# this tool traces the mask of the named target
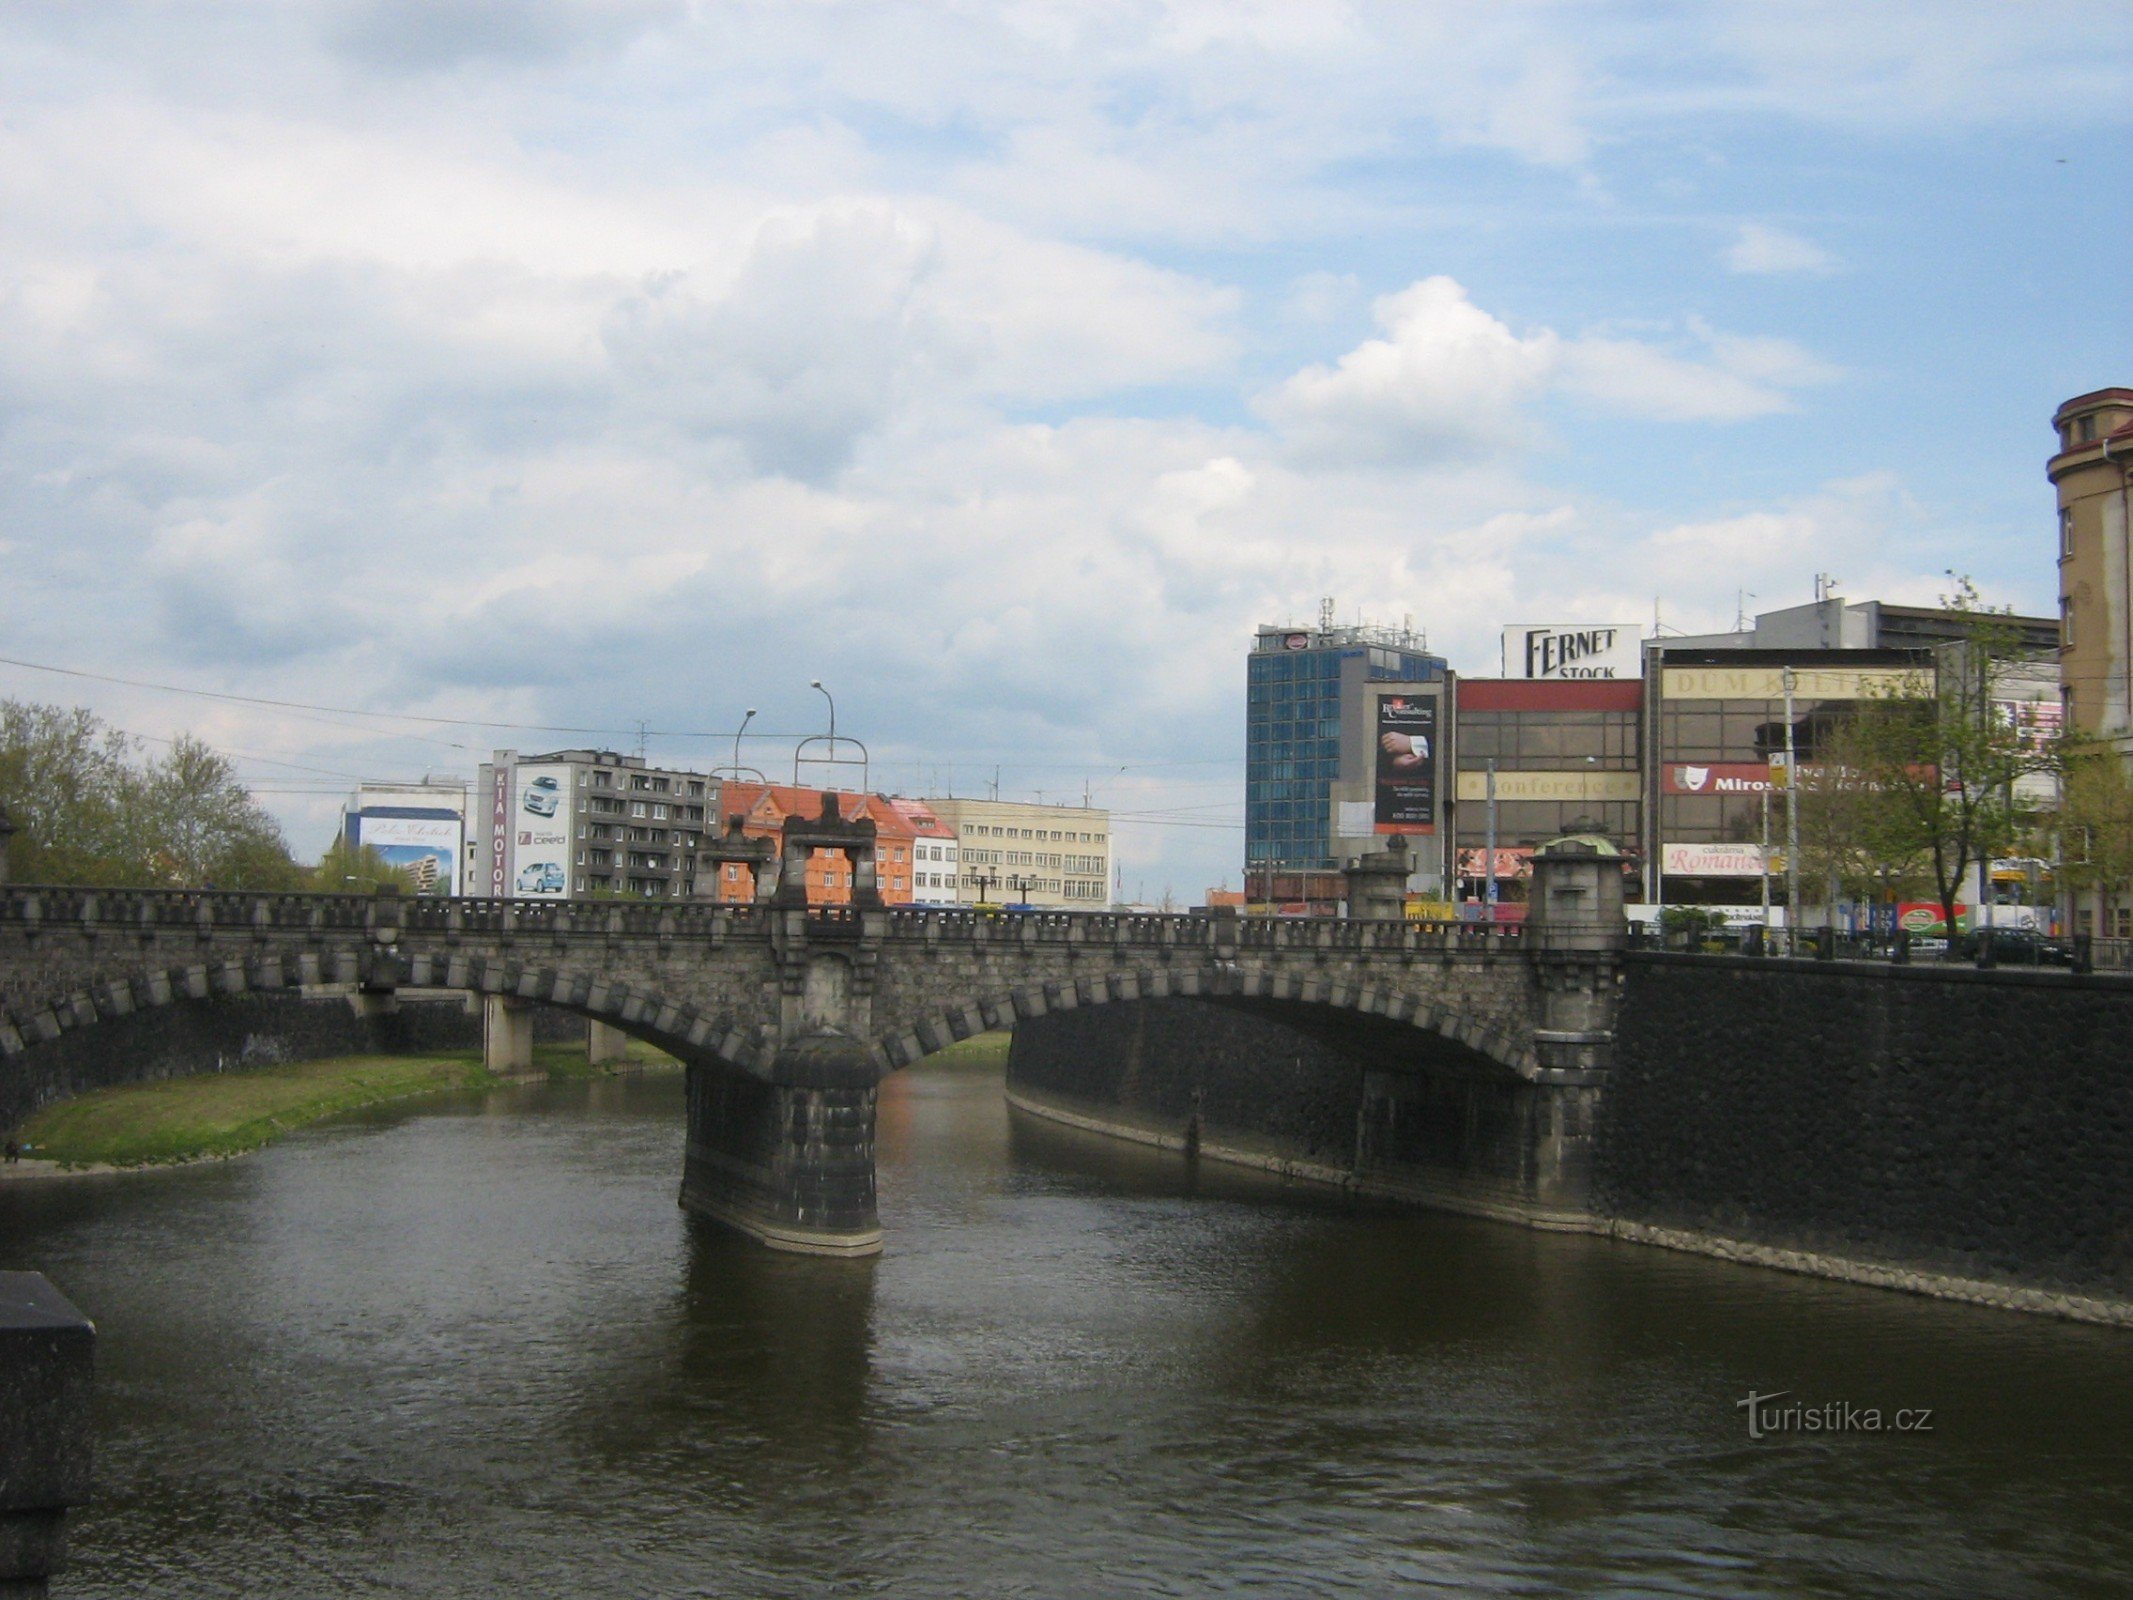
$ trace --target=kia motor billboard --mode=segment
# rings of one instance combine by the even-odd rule
[[[568,898],[574,804],[571,769],[565,765],[516,765],[508,791],[511,841],[510,870],[505,893],[520,899],[559,899]]]

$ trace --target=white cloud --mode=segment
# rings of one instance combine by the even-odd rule
[[[1287,435],[1306,458],[1337,463],[1421,465],[1470,457],[1499,448],[1515,423],[1519,404],[1539,390],[1558,358],[1557,337],[1547,331],[1522,339],[1502,322],[1473,305],[1460,284],[1438,275],[1374,302],[1374,315],[1385,336],[1367,341],[1339,359],[1335,367],[1314,366],[1296,374],[1258,402],[1258,410]]]
[[[1827,250],[1798,235],[1768,225],[1750,222],[1742,224],[1723,259],[1734,273],[1757,275],[1827,274],[1835,270],[1838,262]]]
[[[1834,380],[1837,371],[1788,340],[1725,334],[1691,318],[1686,355],[1650,342],[1594,333],[1568,338],[1546,328],[1522,336],[1474,304],[1459,283],[1439,275],[1377,300],[1373,310],[1384,336],[1366,341],[1329,366],[1309,366],[1259,398],[1255,408],[1284,434],[1302,459],[1328,464],[1425,466],[1513,450],[1534,435],[1523,408],[1546,392],[1560,391],[1604,412],[1670,421],[1734,422],[1793,409],[1786,389]]]
[[[1735,422],[1792,408],[1784,394],[1735,371],[1674,355],[1642,342],[1594,336],[1572,341],[1563,346],[1561,379],[1564,389],[1606,411],[1665,420]]]

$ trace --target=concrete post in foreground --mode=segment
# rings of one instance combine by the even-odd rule
[[[592,1067],[626,1062],[630,1042],[629,1035],[622,1030],[592,1019],[588,1024],[588,1062]]]
[[[0,1272],[0,1598],[46,1596],[48,1576],[65,1566],[65,1512],[88,1501],[90,1488],[93,1325],[42,1276],[36,1272]]]
[[[533,1024],[532,1007],[526,1002],[510,995],[491,995],[484,996],[484,1067],[498,1076],[526,1075],[532,1071]]]
[[[697,1062],[688,1068],[688,1133],[681,1203],[684,1209],[731,1226],[773,1249],[834,1256],[872,1255],[881,1249],[882,1233],[876,1208],[873,1147],[877,1074],[864,1046],[850,1035],[823,1027],[781,1047],[766,1081],[719,1062]]]

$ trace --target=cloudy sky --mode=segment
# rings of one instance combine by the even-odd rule
[[[2056,609],[2047,417],[2062,398],[2133,378],[2133,45],[2089,4],[1366,3],[1362,0],[270,0],[15,0],[0,15],[0,645],[3,695],[82,704],[150,739],[188,728],[232,751],[310,859],[352,777],[469,776],[485,751],[604,741],[699,769],[727,760],[742,712],[759,708],[744,760],[789,776],[792,737],[823,728],[822,679],[885,790],[1092,797],[1120,814],[1126,894],[1188,898],[1240,872],[1244,653],[1254,624],[1315,616],[1413,622],[1463,671],[1492,672],[1504,621],[1636,619],[1695,630],[1808,597],[1820,571],[1854,597],[1930,602],[1952,567],[2025,612]]]

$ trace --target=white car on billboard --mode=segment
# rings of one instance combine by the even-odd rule
[[[551,817],[556,814],[560,804],[561,792],[558,779],[551,775],[542,775],[531,780],[522,794],[522,807],[527,812],[540,817]]]
[[[520,894],[561,894],[567,885],[561,864],[553,862],[537,862],[524,867],[518,875],[517,888]]]

